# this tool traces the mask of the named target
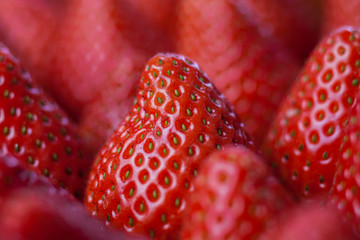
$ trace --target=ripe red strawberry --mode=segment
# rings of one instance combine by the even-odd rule
[[[324,5],[323,9],[324,14],[323,25],[323,34],[327,34],[333,31],[342,26],[347,26],[360,27],[360,17],[358,13],[360,9],[360,2],[356,0],[349,0],[345,1],[339,0],[326,0],[323,5]]]
[[[229,148],[222,151],[211,154],[207,161],[203,164],[198,176],[194,182],[194,191],[189,197],[187,209],[188,213],[183,220],[184,225],[181,239],[251,239],[255,239],[265,231],[270,230],[276,223],[279,214],[294,204],[285,191],[283,187],[272,174],[265,164],[256,154],[243,147],[238,149],[234,148]]]
[[[9,193],[0,205],[0,239],[15,240],[46,240],[50,239],[57,240],[94,240],[145,239],[138,237],[130,237],[120,232],[108,230],[105,225],[99,221],[91,217],[84,208],[81,203],[72,200],[58,194],[39,190],[36,188],[30,188],[26,189],[20,189]]]
[[[321,7],[320,0],[275,0],[270,3],[265,0],[231,0],[237,7],[237,8],[257,25],[262,36],[276,38],[280,40],[286,46],[301,59],[306,58],[315,45],[319,34],[321,18]]]
[[[7,48],[1,44],[0,47],[0,91],[2,100],[0,102],[0,133],[1,151],[6,154],[15,156],[23,165],[39,174],[47,177],[54,185],[63,187],[72,193],[78,196],[82,196],[85,186],[88,172],[90,168],[90,163],[86,157],[81,153],[81,143],[75,134],[75,127],[67,117],[65,113],[49,98],[45,95],[43,91],[35,86],[29,74],[24,71],[17,60],[11,54]]]
[[[228,0],[184,0],[179,3],[177,34],[177,51],[197,61],[218,87],[234,106],[237,113],[241,118],[249,132],[254,138],[255,143],[260,145],[271,121],[274,116],[279,104],[298,72],[298,65],[285,49],[271,40],[261,37],[256,27],[250,23],[242,13]]]
[[[340,159],[338,163],[333,187],[331,191],[332,203],[338,208],[350,225],[352,225],[355,232],[360,237],[360,212],[359,214],[360,198],[359,192],[360,184],[359,180],[360,166],[360,126],[359,122],[360,112],[360,106],[357,102],[356,106],[353,110],[349,125],[345,130],[345,135],[342,139]]]
[[[252,143],[241,122],[234,112],[232,107],[225,98],[199,69],[198,65],[185,57],[169,54],[161,54],[150,59],[143,72],[138,91],[137,100],[130,113],[112,136],[97,158],[90,175],[85,202],[87,209],[94,215],[106,220],[107,224],[133,232],[139,232],[158,239],[176,239],[180,225],[180,220],[187,204],[186,199],[187,194],[193,191],[192,180],[197,173],[203,158],[216,149],[221,149],[225,144],[244,145],[254,148]]]
[[[356,95],[359,91],[360,69],[360,35],[352,28],[341,29],[329,36],[320,43],[312,54],[289,94],[283,103],[265,141],[263,149],[274,169],[289,188],[296,194],[303,197],[311,197],[320,193],[327,193],[332,185],[337,161],[339,157],[339,149],[343,134],[343,126],[347,124],[351,110],[357,103]]]
[[[344,224],[335,209],[329,206],[319,207],[319,204],[313,204],[309,205],[302,205],[293,210],[288,212],[287,216],[276,226],[272,228],[272,233],[262,237],[259,239],[280,240],[325,240],[329,239],[336,240],[354,240],[356,239],[348,225]]]

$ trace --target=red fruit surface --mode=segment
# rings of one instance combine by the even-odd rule
[[[134,237],[130,237],[120,232],[108,230],[105,225],[99,221],[91,217],[80,203],[55,193],[45,192],[36,188],[30,188],[26,189],[20,189],[9,193],[0,205],[0,239],[13,240],[47,240],[51,239],[56,240],[103,240],[136,239],[140,240],[146,238]]]
[[[85,204],[87,208],[93,215],[103,219],[112,226],[124,229],[129,232],[138,232],[159,239],[177,239],[182,215],[187,206],[186,196],[193,191],[192,180],[197,174],[202,161],[208,154],[217,149],[221,149],[225,144],[244,145],[254,149],[253,144],[243,125],[226,99],[214,86],[208,78],[202,73],[197,64],[182,56],[170,54],[160,54],[149,60],[142,75],[139,85],[137,100],[130,113],[109,140],[98,156],[92,169],[86,194]]]
[[[14,158],[13,156],[7,155],[0,153],[0,201],[1,203],[2,196],[11,190],[21,187],[40,186],[47,187],[51,188],[51,184],[47,180],[45,177],[40,176],[34,172],[29,170],[22,166],[18,159]]]
[[[194,182],[194,192],[189,196],[187,214],[184,218],[183,223],[182,239],[192,239],[196,240],[203,239],[257,239],[264,231],[268,231],[276,224],[278,215],[294,204],[283,188],[259,156],[244,147],[230,148],[211,154],[207,160],[203,164],[198,176]]]
[[[28,0],[16,0],[8,1],[0,1],[0,38],[2,42],[4,42],[21,61],[25,68],[29,70],[34,79],[45,79],[50,82],[54,80],[53,76],[48,76],[48,69],[51,64],[50,59],[53,43],[49,44],[51,38],[59,28],[60,23],[64,17],[67,5],[65,1]]]
[[[213,81],[216,86],[229,100],[242,120],[257,145],[261,144],[270,123],[274,116],[276,111],[288,88],[294,80],[300,68],[294,58],[283,48],[272,40],[261,37],[256,27],[250,23],[247,19],[230,1],[218,0],[185,0],[180,2],[177,19],[177,51],[197,61]]]
[[[239,10],[257,25],[261,35],[268,38],[275,38],[277,39],[301,59],[308,57],[308,55],[315,46],[319,36],[321,16],[321,0],[277,0],[271,1],[271,5],[267,0],[231,0]]]
[[[324,12],[323,27],[322,34],[328,34],[333,31],[340,27],[345,26],[360,27],[360,17],[358,13],[360,10],[360,2],[356,0],[349,0],[345,1],[339,0],[325,0],[324,3]]]
[[[273,233],[263,237],[259,239],[280,240],[326,240],[330,239],[335,240],[354,240],[356,239],[348,225],[344,224],[341,220],[341,217],[335,209],[331,207],[320,207],[319,204],[312,204],[308,205],[301,205],[291,211],[289,211],[287,215],[277,226],[273,227]]]
[[[343,128],[348,122],[351,110],[358,102],[356,96],[359,92],[360,66],[360,35],[352,28],[343,28],[330,35],[320,43],[310,57],[289,94],[283,103],[265,141],[263,152],[268,158],[270,163],[289,189],[299,196],[304,197],[312,197],[317,194],[327,193],[332,186],[337,162],[339,158],[339,149],[343,135]]]
[[[17,59],[15,59],[4,45],[0,45],[0,91],[1,95],[0,108],[0,133],[1,151],[6,155],[12,155],[16,158],[25,166],[40,175],[45,175],[55,186],[61,186],[77,196],[82,196],[86,183],[87,175],[89,171],[91,164],[88,158],[82,153],[80,140],[76,137],[75,130],[75,126],[53,100],[47,97],[42,90],[38,88],[31,78],[30,75],[23,70]]]
[[[360,215],[359,211],[360,203],[360,197],[359,193],[360,185],[359,179],[360,169],[360,126],[359,122],[360,112],[360,106],[358,103],[353,110],[349,125],[345,130],[345,135],[342,139],[340,159],[338,163],[334,185],[331,191],[331,196],[332,202],[342,214],[345,220],[352,226],[355,233],[360,237]]]
[[[157,29],[143,19],[137,9],[132,7],[130,3],[124,0],[100,0],[90,1],[82,0],[72,2],[58,36],[54,36],[55,40],[56,54],[54,58],[54,64],[51,68],[53,76],[57,76],[54,82],[47,82],[48,88],[66,106],[80,122],[81,134],[88,146],[89,150],[96,153],[120,123],[131,107],[136,94],[136,85],[147,59],[160,50],[166,50],[170,49],[166,36],[162,36]]]

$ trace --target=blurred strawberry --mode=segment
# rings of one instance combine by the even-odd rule
[[[266,240],[314,240],[353,240],[357,239],[352,233],[350,226],[343,223],[338,213],[334,208],[326,206],[320,207],[318,203],[311,204],[301,205],[294,209],[287,212],[286,217],[280,221],[278,225],[274,226],[273,227],[268,235],[263,236],[259,239]]]
[[[34,186],[38,186],[51,187],[51,185],[44,176],[40,176],[34,172],[27,169],[19,162],[19,160],[10,155],[6,155],[0,152],[0,199],[4,195],[9,191],[16,188],[23,187]]]
[[[360,214],[359,210],[360,204],[360,191],[359,193],[360,185],[359,179],[360,173],[360,125],[359,121],[360,117],[360,105],[358,101],[356,106],[352,112],[352,116],[346,129],[345,130],[345,135],[342,139],[340,160],[339,161],[337,167],[334,184],[331,192],[332,202],[340,211],[344,218],[353,229],[358,236],[360,236]]]
[[[6,4],[13,14],[3,14],[3,21],[5,36],[14,45],[20,56],[26,58],[31,72],[35,73],[35,79],[58,100],[60,104],[70,111],[73,118],[79,121],[82,128],[82,134],[85,138],[92,152],[96,152],[110,134],[116,127],[129,110],[135,93],[135,86],[147,59],[157,52],[171,49],[171,44],[168,37],[161,32],[161,27],[147,21],[140,10],[127,0],[65,1],[67,2],[57,1],[45,4],[42,0],[30,0],[38,4],[33,5],[23,0],[17,0],[19,4],[10,3]],[[27,45],[22,44],[23,31],[31,31],[29,36],[35,36],[40,35],[39,39],[26,39]],[[28,17],[17,17],[17,12],[26,12]],[[18,25],[13,30],[9,30],[14,22]],[[35,47],[30,50],[32,41]],[[45,32],[39,34],[39,29]],[[27,30],[29,25],[33,26]],[[103,106],[107,107],[106,112]]]
[[[360,35],[357,28],[344,28],[338,30],[321,41],[310,57],[287,97],[281,106],[277,116],[272,125],[264,143],[263,150],[269,161],[284,183],[296,194],[300,197],[313,197],[319,194],[327,194],[332,186],[336,169],[336,164],[340,157],[339,152],[344,133],[344,128],[349,122],[351,111],[358,103],[358,97],[360,82]]]
[[[159,35],[157,30],[152,26],[124,0],[100,0],[90,1],[83,0],[72,2],[59,34],[54,41],[57,54],[54,59],[54,64],[51,68],[52,76],[56,76],[55,82],[47,82],[49,88],[65,106],[69,107],[71,111],[80,121],[83,136],[88,143],[90,149],[96,152],[118,125],[130,109],[135,93],[137,81],[148,58],[160,50],[169,49],[166,36]]]
[[[61,21],[63,20],[67,5],[65,1],[30,0],[14,0],[10,1],[4,0],[0,0],[0,39],[13,51],[16,56],[20,58],[25,68],[29,70],[34,79],[45,79],[51,82],[55,79],[47,73],[50,63],[50,57],[53,51],[52,46],[53,42],[50,42],[52,35],[54,35],[59,27]]]
[[[277,109],[288,88],[295,79],[299,67],[297,63],[284,48],[270,40],[262,37],[255,26],[249,23],[245,16],[228,0],[182,0],[179,5],[177,32],[177,51],[197,61],[209,76],[234,106],[236,111],[255,140],[255,143],[260,144]]]
[[[324,35],[328,34],[333,31],[342,26],[360,27],[360,15],[358,14],[360,10],[360,1],[356,0],[345,0],[347,1],[339,0],[324,0],[324,12],[323,27],[322,32]]]
[[[183,226],[182,239],[191,239],[195,240],[208,239],[240,239],[244,240],[256,239],[265,231],[269,231],[276,224],[278,216],[294,204],[281,185],[273,175],[259,156],[244,147],[230,148],[211,154],[207,160],[203,164],[198,176],[194,182],[194,190],[189,197],[189,202],[187,208],[188,214],[184,217]]]
[[[321,7],[320,0],[272,0],[270,5],[267,0],[230,0],[235,4],[238,9],[258,26],[260,33],[263,37],[270,37],[278,39],[301,59],[306,58],[316,44],[319,35],[321,16]]]
[[[64,111],[35,84],[30,76],[22,67],[17,59],[13,57],[7,48],[0,43],[0,91],[1,95],[0,108],[0,126],[1,132],[0,136],[1,150],[4,154],[13,156],[18,159],[23,165],[41,175],[45,176],[56,186],[60,186],[79,197],[83,195],[87,177],[91,164],[87,155],[82,149],[82,143],[76,134],[76,127],[69,119]]]
[[[29,188],[16,190],[9,193],[0,204],[0,239],[13,240],[65,240],[117,240],[122,239],[127,240],[134,239],[146,239],[139,237],[131,237],[119,232],[114,231],[107,229],[105,225],[97,220],[92,218],[83,207],[81,203],[57,194],[54,192],[49,192],[35,188]]]

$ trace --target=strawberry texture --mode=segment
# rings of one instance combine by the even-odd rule
[[[76,133],[76,127],[67,116],[63,110],[35,84],[29,73],[24,70],[18,61],[3,44],[0,44],[0,91],[1,95],[0,108],[0,113],[1,119],[0,123],[1,135],[0,133],[1,151],[6,155],[11,155],[18,159],[27,168],[34,171],[38,174],[46,177],[56,186],[61,186],[80,198],[83,194],[86,183],[87,176],[91,166],[88,156],[82,149],[83,145]]]
[[[277,180],[263,160],[253,152],[243,147],[225,149],[211,154],[202,166],[198,176],[194,182],[194,192],[189,196],[187,213],[183,221],[182,239],[191,239],[195,240],[200,239],[241,239],[245,240],[249,239],[257,239],[262,233],[271,229],[277,224],[280,215],[295,204]]]
[[[360,237],[360,215],[358,209],[359,209],[360,201],[359,191],[360,185],[358,179],[360,172],[360,130],[359,118],[360,114],[360,106],[358,103],[353,110],[348,126],[345,129],[345,134],[342,139],[341,148],[340,159],[337,166],[334,184],[331,190],[331,202],[339,211],[342,215],[346,223],[351,226],[357,236]]]
[[[333,183],[342,139],[344,135],[344,128],[349,122],[352,109],[358,104],[360,55],[360,36],[356,28],[342,28],[331,34],[321,41],[311,55],[293,86],[289,94],[282,104],[265,141],[263,152],[283,182],[299,197],[311,198],[319,194],[328,194]]]
[[[280,103],[294,80],[300,68],[295,58],[283,47],[274,40],[263,38],[259,33],[257,28],[230,1],[214,0],[216,1],[202,0],[195,1],[189,0],[180,1],[177,16],[176,48],[178,52],[187,56],[198,62],[203,69],[213,81],[215,85],[227,98],[234,107],[236,112],[241,118],[249,132],[254,138],[255,144],[260,145]]]
[[[228,144],[239,145],[244,145],[254,150],[254,146],[246,130],[229,103],[201,71],[196,63],[180,55],[168,54],[159,54],[149,60],[140,80],[136,102],[129,114],[110,138],[96,159],[89,178],[85,201],[85,205],[92,214],[102,219],[109,225],[131,232],[136,232],[160,239],[172,239],[177,238],[183,213],[187,205],[186,196],[193,191],[192,180],[197,174],[203,159],[211,152]]]

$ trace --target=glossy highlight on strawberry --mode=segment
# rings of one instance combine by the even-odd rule
[[[318,194],[327,193],[332,186],[337,162],[339,158],[339,150],[342,140],[344,127],[348,124],[351,110],[358,104],[357,95],[359,91],[360,73],[360,34],[354,28],[343,28],[331,34],[320,43],[311,55],[297,81],[281,107],[266,139],[263,147],[263,151],[278,174],[287,186],[297,195],[303,197],[312,197]]]
[[[172,239],[177,238],[182,216],[187,204],[186,197],[193,189],[192,179],[198,174],[199,165],[208,154],[229,144],[238,145],[244,145],[254,150],[253,144],[243,125],[234,112],[233,108],[225,98],[201,71],[196,63],[182,56],[170,54],[159,54],[148,61],[141,78],[136,102],[130,113],[112,136],[97,158],[89,178],[89,182],[86,194],[85,205],[92,214],[103,219],[112,226],[124,229],[130,232],[138,232],[157,239]]]

